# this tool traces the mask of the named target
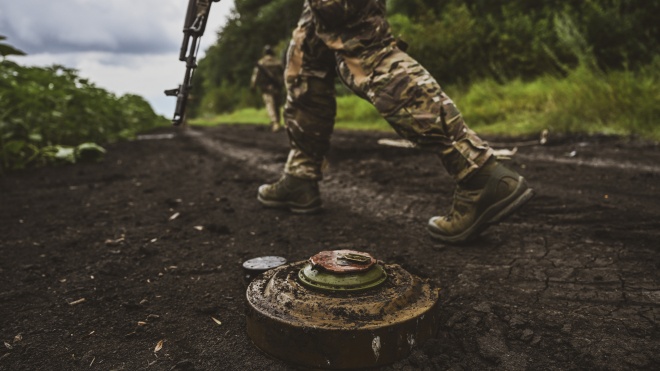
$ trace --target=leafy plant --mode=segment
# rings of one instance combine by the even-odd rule
[[[17,49],[5,44],[0,44],[3,55],[0,65],[0,173],[7,170],[36,166],[57,162],[61,159],[76,159],[89,157],[91,145],[86,145],[76,150],[81,143],[103,144],[133,137],[139,132],[164,124],[168,121],[163,117],[155,114],[152,108],[142,97],[129,94],[119,97],[95,85],[88,80],[79,77],[76,70],[57,65],[46,67],[26,67],[5,58],[10,55],[25,55]],[[101,147],[95,149],[97,159]]]

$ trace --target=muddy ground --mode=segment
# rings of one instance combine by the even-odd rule
[[[318,215],[300,216],[261,207],[255,199],[259,184],[277,179],[288,151],[285,133],[270,134],[264,126],[223,126],[217,128],[159,132],[167,135],[111,145],[103,163],[26,170],[0,178],[0,370],[292,370],[296,367],[266,356],[253,346],[246,333],[242,261],[256,256],[279,255],[297,262],[325,249],[350,248],[366,251],[388,263],[394,263],[441,286],[441,324],[436,338],[385,370],[473,370],[660,369],[660,191],[660,152],[657,144],[619,138],[553,138],[545,146],[519,142],[527,138],[490,138],[495,148],[519,147],[509,164],[526,176],[538,195],[518,213],[466,246],[452,246],[432,241],[423,229],[428,218],[444,211],[450,204],[453,184],[433,155],[412,149],[378,145],[378,139],[396,137],[389,133],[335,132],[326,180],[321,185],[326,210]]]

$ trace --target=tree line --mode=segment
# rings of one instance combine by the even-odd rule
[[[589,0],[570,2],[558,0],[387,0],[388,15],[394,34],[409,45],[408,52],[430,71],[443,84],[468,85],[488,78],[502,83],[515,79],[531,79],[546,75],[563,76],[580,65],[601,71],[636,70],[649,65],[660,51],[660,23],[656,20],[660,11],[660,0]],[[200,61],[190,105],[192,115],[219,113],[261,104],[259,98],[249,90],[249,78],[255,62],[260,56],[264,45],[269,43],[283,56],[305,0],[237,0],[226,25],[217,33],[217,41]]]

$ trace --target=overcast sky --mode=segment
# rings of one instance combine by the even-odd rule
[[[6,42],[28,53],[26,57],[12,57],[11,59],[23,65],[47,66],[58,64],[77,69],[81,77],[88,78],[98,86],[119,95],[130,93],[141,95],[150,102],[155,111],[168,117],[173,114],[176,98],[164,96],[163,90],[177,87],[182,82],[185,71],[185,63],[177,60],[183,35],[182,30],[188,0],[0,0],[0,34],[7,37]],[[222,0],[218,3],[213,3],[198,57],[202,57],[206,48],[215,42],[217,31],[221,28],[234,5],[234,0]]]

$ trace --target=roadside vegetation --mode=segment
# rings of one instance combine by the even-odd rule
[[[436,77],[464,114],[469,125],[483,133],[515,135],[537,133],[544,129],[564,133],[601,133],[639,136],[660,141],[660,52],[660,27],[653,16],[660,11],[660,0],[641,2],[630,0],[587,0],[580,2],[562,2],[551,0],[504,1],[448,0],[388,0],[389,19],[395,34],[409,44],[408,52],[418,60]],[[264,44],[274,45],[280,53],[284,52],[302,5],[302,0],[236,0],[235,10],[227,25],[220,31],[218,40],[201,61],[195,84],[197,100],[190,105],[196,124],[238,123],[268,123],[259,95],[249,91],[250,72]],[[366,129],[390,129],[370,105],[339,88],[337,128]]]
[[[57,65],[49,67],[26,67],[5,58],[11,55],[19,56],[25,53],[7,43],[0,35],[0,174],[9,170],[55,163],[68,163],[102,158],[104,151],[102,145],[119,140],[132,138],[139,132],[168,123],[165,118],[156,114],[148,103],[140,96],[128,94],[119,97],[94,85],[91,81],[79,77],[76,70]]]
[[[480,133],[509,136],[532,135],[547,130],[553,133],[572,134],[579,133],[636,136],[660,142],[660,57],[656,62],[638,71],[615,71],[608,73],[582,68],[571,71],[566,77],[544,76],[531,81],[515,80],[505,83],[499,83],[491,79],[474,83],[465,89],[453,85],[445,89],[457,103],[469,125]],[[369,103],[355,96],[345,95],[338,97],[337,128],[356,130],[392,130]],[[196,125],[208,125],[246,123],[268,125],[269,120],[265,109],[252,107],[239,109],[227,114],[210,115],[192,120]]]

